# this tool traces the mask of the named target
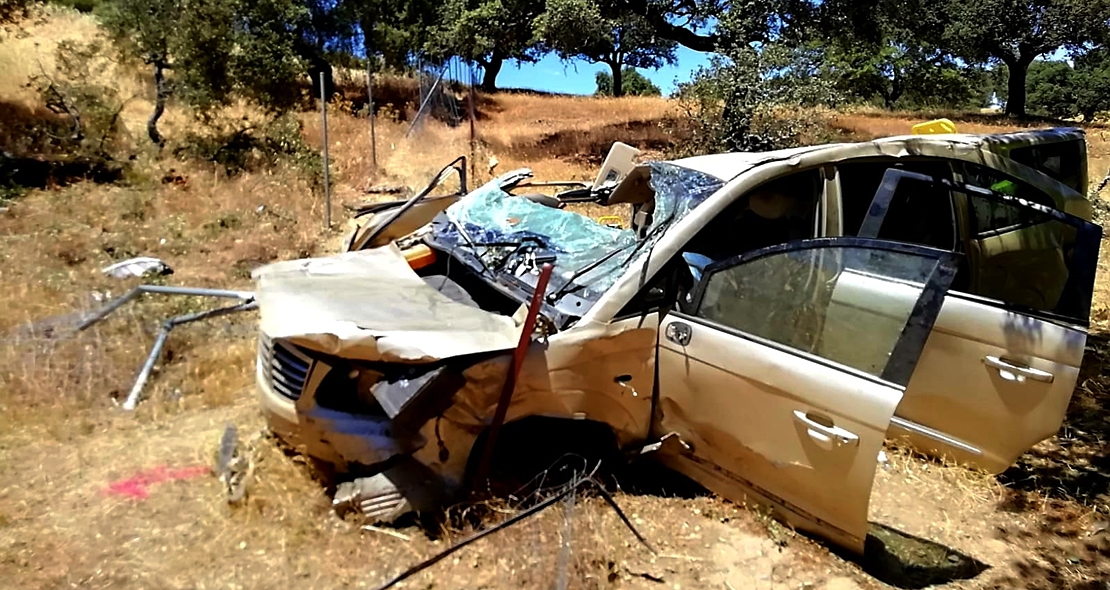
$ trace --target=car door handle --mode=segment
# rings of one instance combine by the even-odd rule
[[[679,345],[684,347],[689,344],[692,336],[692,330],[690,326],[681,322],[671,322],[665,329],[665,337],[669,340]]]
[[[807,427],[807,433],[811,438],[824,443],[832,442],[834,446],[859,446],[859,436],[842,428],[835,426],[832,421],[821,415],[821,421],[813,419],[808,413],[801,410],[796,410],[793,412],[796,420]]]
[[[997,370],[1003,379],[1020,383],[1024,383],[1026,379],[1046,383],[1053,383],[1054,379],[1054,374],[1039,369],[1019,364],[994,356],[986,356],[982,359],[984,364]]]

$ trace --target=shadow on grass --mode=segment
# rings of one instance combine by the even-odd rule
[[[1077,385],[1072,397],[1063,426],[1056,437],[1023,454],[1015,464],[1000,475],[999,480],[1011,491],[999,506],[1001,510],[1020,513],[1040,509],[1043,502],[1036,501],[1038,496],[1064,500],[1074,500],[1104,512],[1110,509],[1110,406],[1110,374],[1106,370],[1110,365],[1110,334],[1092,334],[1088,337],[1086,350]]]
[[[847,559],[857,562],[867,573],[884,583],[900,588],[917,589],[934,585],[973,578],[989,568],[986,564],[938,543],[914,536],[880,524],[872,523],[865,542],[865,553],[862,558],[852,555],[842,555]]]

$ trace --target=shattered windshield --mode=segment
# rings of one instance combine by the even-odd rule
[[[580,297],[594,299],[613,285],[631,260],[653,245],[668,227],[684,217],[724,184],[719,178],[669,163],[655,162],[650,164],[652,187],[655,193],[655,208],[651,224],[644,238],[639,240],[633,230],[610,227],[579,213],[550,207],[504,192],[494,182],[480,187],[447,209],[445,213],[450,223],[439,226],[436,239],[473,252],[487,269],[502,272],[506,257],[523,243],[531,243],[555,256],[554,271],[548,292],[573,292]]]

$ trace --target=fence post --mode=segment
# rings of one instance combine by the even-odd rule
[[[373,96],[372,67],[370,58],[367,55],[367,75],[368,97],[368,108],[370,128],[371,150],[372,170],[376,172],[378,166],[376,152],[375,109],[374,110]]]
[[[327,109],[327,99],[325,81],[325,72],[321,71],[320,76],[320,94],[321,102],[322,136],[323,175],[325,204],[324,211],[324,219],[325,229],[331,229],[331,213],[330,190],[328,140]]]
[[[477,183],[476,164],[476,133],[475,129],[476,109],[476,105],[475,78],[473,65],[468,64],[469,76],[469,94],[468,107],[469,129],[470,164],[472,177]]]

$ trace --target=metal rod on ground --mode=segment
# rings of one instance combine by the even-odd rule
[[[375,590],[386,590],[392,587],[435,564],[466,546],[491,534],[509,527],[529,517],[542,511],[575,491],[577,487],[588,480],[580,480],[576,485],[567,487],[557,494],[532,507],[517,514],[494,526],[474,534],[460,542],[406,570],[392,579],[378,586]]]
[[[426,107],[430,101],[447,70],[446,66],[443,67],[427,95],[423,100],[421,105],[410,126],[406,132],[404,137],[408,137],[411,132],[420,121]]]
[[[83,331],[102,320],[131,300],[142,294],[148,293],[240,299],[244,301],[252,301],[254,297],[254,292],[199,288],[150,285],[140,285],[130,290],[87,318],[77,327],[77,331]]]
[[[575,480],[551,497],[485,530],[478,532],[409,568],[376,588],[376,590],[386,590],[428,568],[468,545],[498,531],[503,530],[527,518],[539,513],[559,501],[574,493],[585,484],[592,484],[607,502],[617,513],[625,525],[645,547],[654,554],[655,550],[635,527],[601,484],[592,476]]]
[[[367,56],[367,75],[368,97],[368,106],[370,130],[372,171],[377,172],[376,138],[375,123],[375,112],[373,98],[373,78],[371,57]]]
[[[508,372],[482,452],[480,460],[475,472],[474,485],[484,485],[489,474],[489,470],[500,429],[506,417],[519,373],[529,346],[553,267],[550,263],[545,263],[540,272],[517,345],[509,365]]]
[[[174,317],[167,320],[163,323],[161,330],[128,396],[121,407],[125,410],[132,411],[137,406],[142,390],[149,378],[154,366],[161,354],[170,333],[176,326],[191,322],[257,308],[257,302],[251,301],[234,306],[214,309]]]
[[[322,125],[322,142],[324,195],[325,199],[324,214],[324,224],[326,229],[331,229],[331,223],[330,188],[329,169],[328,144],[327,107],[327,96],[325,82],[325,72],[321,71],[320,76],[320,90]]]

